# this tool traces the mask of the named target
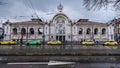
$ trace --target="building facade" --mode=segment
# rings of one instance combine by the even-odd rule
[[[115,25],[114,20],[112,20],[106,23],[108,23],[108,35],[109,41],[114,41],[115,39]]]
[[[59,4],[57,8],[58,10],[58,11],[49,22],[42,21],[41,19],[33,19],[30,21],[18,22],[10,23],[12,22],[7,22],[3,24],[4,32],[5,30],[4,34],[6,35],[4,39],[6,40],[13,39],[21,39],[23,36],[23,39],[28,39],[26,40],[33,39],[39,39],[43,40],[44,39],[46,41],[53,40],[70,41],[79,41],[86,40],[103,41],[108,41],[109,39],[109,38],[108,34],[110,30],[108,29],[111,27],[108,27],[108,23],[102,23],[98,22],[90,21],[87,19],[79,19],[78,21],[74,22],[70,19],[69,18],[66,14],[65,15],[63,11],[63,7],[60,3],[60,6]]]
[[[118,20],[117,18],[115,22],[116,24],[116,28],[115,26],[116,30],[115,33],[116,31],[116,40],[119,41],[120,41],[120,18],[118,18]]]
[[[42,29],[43,29],[42,25],[43,25],[41,20],[39,19],[32,19],[32,21],[19,22],[13,23],[8,22],[3,24],[4,26],[3,25],[4,31],[5,39],[4,37],[5,40],[16,39],[22,39],[20,38],[27,39],[42,39],[42,31],[43,33]]]

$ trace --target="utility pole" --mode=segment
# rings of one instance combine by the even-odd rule
[[[92,41],[96,41],[94,39],[94,34],[93,36],[94,32],[93,25],[92,23]]]
[[[26,36],[28,42],[28,24],[27,26],[27,38]]]
[[[72,49],[72,44],[73,42],[72,41],[73,37],[72,32],[73,34],[72,30],[73,24],[70,20],[71,26],[71,47]]]
[[[43,23],[43,37],[42,35],[43,43],[43,47],[44,49],[45,41],[45,36],[44,31],[45,23]]]
[[[21,30],[21,34],[20,45],[20,50],[22,50],[23,38],[23,30]]]

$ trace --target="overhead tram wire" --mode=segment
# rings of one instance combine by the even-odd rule
[[[25,3],[25,6],[28,8],[32,9],[32,12],[33,14],[35,13],[36,16],[38,19],[41,19],[42,17],[41,18],[38,16],[37,11],[36,12],[34,8],[32,3],[31,0],[28,0],[28,1],[26,0],[26,2],[23,0],[24,3]],[[34,15],[32,15],[32,18],[34,17]],[[29,1],[29,2],[28,1]]]
[[[30,12],[34,13],[34,11],[32,7],[31,7],[27,1],[28,0],[24,1],[26,0],[23,0],[24,4],[25,4],[26,8],[31,9],[33,10]],[[34,15],[30,16],[33,17],[34,17]]]
[[[34,8],[32,3],[31,0],[28,0],[30,4],[32,9],[33,9],[34,12],[38,19],[40,17],[38,15]]]

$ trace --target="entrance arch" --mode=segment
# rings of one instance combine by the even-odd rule
[[[70,33],[70,29],[71,25],[70,27],[71,24],[69,19],[66,15],[62,13],[57,13],[59,14],[56,14],[53,18],[50,23],[50,36],[53,36],[53,39],[56,40],[64,41],[69,40],[68,35],[70,35],[71,31]],[[50,39],[51,39],[51,38],[50,37]]]
[[[56,33],[56,40],[65,41],[65,23],[63,22],[58,22],[56,28],[57,26]]]

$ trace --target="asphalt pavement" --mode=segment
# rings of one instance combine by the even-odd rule
[[[105,47],[100,45],[99,47],[99,45],[95,46],[87,46],[75,45],[57,46],[42,45],[40,46],[29,46],[23,45],[22,47],[18,45],[12,45],[14,46],[6,45],[1,45],[0,47],[0,51],[1,57],[0,55],[0,60],[4,60],[2,62],[5,60],[5,63],[1,63],[0,64],[0,68],[120,68],[120,65],[118,61],[119,61],[119,55],[118,56],[116,55],[114,57],[114,53],[115,54],[119,54],[120,54],[120,50],[119,47]],[[41,64],[44,63],[43,59],[44,60],[45,60],[47,59],[46,63],[47,62],[50,60],[60,60],[65,61],[63,60],[70,61],[75,61],[75,64],[56,65],[55,65]],[[40,64],[7,64],[13,62],[17,63],[16,62],[12,60],[17,60],[17,62],[21,61],[22,60],[29,62],[31,59],[32,63],[33,61],[39,63],[37,62],[42,63]],[[12,56],[14,55],[10,56],[5,56],[1,54],[13,54],[20,55],[18,54],[29,55],[27,56]],[[103,54],[100,56],[98,56],[95,54]],[[107,56],[109,54],[113,54],[113,55],[113,56]],[[74,54],[71,56],[66,56],[70,54]],[[57,56],[50,56],[52,55],[56,55],[57,53]],[[40,55],[38,56],[31,56],[33,55]],[[95,55],[97,56],[89,56],[91,55]],[[83,55],[78,55],[81,54]],[[86,55],[88,56],[83,56]],[[89,60],[91,61],[88,61]],[[113,62],[110,62],[111,61]]]
[[[6,64],[0,64],[0,68],[120,68],[120,64],[110,63],[75,63],[77,64],[73,64],[59,65],[54,65],[40,64],[16,64],[14,65],[10,64],[12,65]],[[41,61],[41,63],[42,63],[42,62]]]

